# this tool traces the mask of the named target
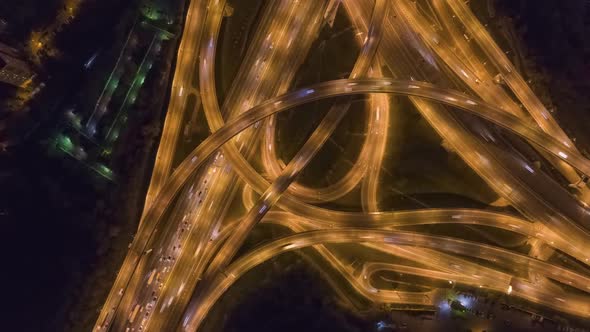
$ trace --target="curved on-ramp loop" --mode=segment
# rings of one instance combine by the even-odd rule
[[[330,109],[316,129],[278,177],[264,193],[254,207],[250,209],[239,225],[231,233],[218,253],[210,263],[204,278],[211,273],[215,272],[230,261],[243,243],[251,230],[262,219],[266,213],[275,203],[300,173],[314,157],[334,131],[349,109],[350,105],[350,99],[343,102],[337,102]],[[377,0],[373,12],[370,33],[350,75],[352,78],[365,75],[376,53],[380,38],[379,29],[388,9],[386,0]],[[227,155],[234,157],[233,162],[246,162],[230,144],[227,150],[233,150]],[[234,164],[234,168],[241,167]]]
[[[392,93],[416,96],[436,100],[466,110],[505,128],[546,149],[585,174],[590,174],[590,166],[587,160],[556,140],[537,129],[528,127],[519,119],[481,101],[475,101],[459,92],[442,89],[427,83],[411,81],[399,81],[387,79],[367,79],[365,80],[339,80],[320,83],[308,88],[301,89],[270,100],[260,105],[255,107],[230,121],[222,128],[214,133],[193,151],[178,167],[160,193],[157,200],[146,216],[146,222],[140,231],[151,233],[168,206],[176,194],[189,178],[205,160],[226,142],[243,130],[270,115],[307,102],[329,97],[365,93]],[[142,253],[149,237],[139,236],[140,241],[134,242],[132,249]],[[365,216],[365,220],[372,221],[383,219],[382,214],[368,214],[358,213],[359,217]],[[339,215],[338,211],[333,211],[332,217]]]
[[[538,271],[542,274],[580,289],[587,289],[590,285],[590,279],[575,272],[520,254],[514,253],[508,250],[463,240],[445,237],[425,235],[419,233],[355,228],[344,229],[312,231],[300,233],[279,239],[256,249],[236,261],[223,272],[217,275],[210,287],[199,295],[201,301],[196,301],[193,306],[189,308],[185,317],[182,329],[190,331],[196,331],[210,309],[220,296],[240,277],[249,270],[275,256],[282,253],[319,244],[334,243],[369,242],[424,247],[476,257],[488,260],[502,259],[517,265],[526,265]],[[586,309],[582,312],[576,313],[582,316],[590,317],[590,311]]]
[[[248,127],[270,115],[305,103],[329,97],[368,93],[385,93],[415,96],[438,101],[470,112],[505,128],[540,146],[568,163],[585,174],[590,175],[590,166],[587,160],[550,136],[535,128],[530,128],[520,120],[484,102],[475,100],[459,92],[439,88],[427,83],[412,81],[401,81],[383,78],[384,79],[340,80],[324,82],[271,99],[255,107],[232,120],[209,137],[191,153],[179,166],[159,193],[151,208],[146,214],[145,219],[137,234],[123,265],[130,268],[135,267],[166,210],[179,191],[204,161],[226,142]],[[319,219],[335,222],[351,217],[350,213],[325,210]],[[390,214],[386,213],[351,213],[358,217],[359,222],[365,221],[370,222],[386,219]],[[580,229],[580,233],[572,234],[574,243],[582,245],[587,237]],[[116,285],[126,285],[128,281],[120,272],[121,279],[117,278]]]

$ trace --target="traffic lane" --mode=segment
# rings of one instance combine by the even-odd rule
[[[552,149],[554,153],[565,159],[570,161],[571,163],[575,163],[581,167],[588,168],[585,166],[583,166],[585,162],[583,158],[573,157],[568,159],[569,156],[566,152],[562,151],[561,146],[556,142],[550,138],[545,136],[534,129],[527,128],[521,123],[516,119],[508,115],[502,114],[500,118],[496,118],[492,119],[498,123],[504,123],[505,126],[509,126],[508,122],[514,124],[517,131],[521,132],[521,134],[531,136],[537,137],[537,141],[545,140],[551,144],[548,149]],[[459,99],[447,95],[443,97],[439,95],[429,95],[433,98],[443,99],[442,102],[456,103]],[[383,87],[375,86],[373,91],[387,91],[390,86],[386,85],[391,82],[384,81],[379,83],[384,84]],[[300,102],[297,100],[292,101],[290,100],[286,100],[290,103],[287,103],[283,100],[277,100],[275,106],[279,106],[284,103],[284,105],[289,104],[289,107],[294,106],[296,102]],[[259,179],[265,182],[259,175],[255,174],[250,174],[256,172],[253,170],[249,170],[246,179],[254,177],[258,180]],[[332,95],[341,95],[346,93],[343,91],[337,92],[338,88],[333,87],[329,94]],[[465,99],[465,97],[461,97],[466,105],[475,106],[476,102],[470,99]],[[254,123],[255,122],[262,118],[256,118],[252,115],[249,115],[250,119],[245,119],[245,121],[255,119]],[[304,94],[307,92],[316,91],[312,89],[308,89],[299,93]],[[269,101],[263,105],[267,107],[272,106]],[[256,189],[257,184],[255,187],[251,181],[246,181]],[[428,95],[429,93],[423,90],[422,93]],[[409,86],[415,87],[418,85],[410,84]],[[245,172],[242,168],[237,170],[240,171]],[[262,187],[257,189],[258,190],[263,191]],[[358,85],[350,88],[358,88]],[[516,124],[521,125],[517,129]],[[415,93],[415,91],[410,91],[411,93]],[[296,212],[302,212],[300,209]],[[319,211],[315,208],[315,212]],[[545,138],[538,138],[542,136]],[[348,87],[344,87],[345,90]],[[310,98],[304,98],[309,100]],[[573,162],[572,161],[575,159],[577,159]],[[272,111],[268,113],[273,113]],[[265,184],[268,186],[268,183]],[[342,82],[338,84],[342,84]],[[305,214],[305,210],[303,213]],[[288,195],[287,198],[288,201]]]
[[[557,266],[553,266],[545,262],[535,260],[529,257],[502,249],[492,247],[466,241],[426,235],[408,232],[395,232],[380,230],[352,229],[341,229],[326,231],[313,231],[301,233],[280,239],[254,250],[236,261],[223,272],[217,275],[209,288],[200,294],[197,301],[191,307],[191,312],[186,313],[182,329],[196,331],[209,310],[217,300],[240,276],[261,263],[283,252],[294,250],[317,244],[332,243],[365,242],[377,242],[394,243],[398,245],[403,245],[427,247],[459,253],[486,259],[499,255],[509,257],[517,264],[529,263],[529,266],[533,266],[551,278],[558,278],[577,287],[588,287],[590,279],[573,272]]]
[[[197,160],[210,154],[212,150],[218,147],[236,134],[250,125],[270,114],[281,110],[277,105],[283,108],[290,107],[311,100],[315,100],[318,95],[325,96],[352,93],[358,93],[363,83],[350,87],[349,81],[344,80],[319,84],[317,89],[303,89],[287,95],[283,98],[277,101],[271,100],[252,110],[229,122],[227,126],[219,130],[194,151],[189,157],[177,170],[177,178],[184,174],[190,174],[191,170],[199,164],[191,162],[191,160]],[[378,91],[379,92],[397,90],[410,93],[414,93],[415,87],[416,82],[404,83],[398,83],[400,87],[394,86],[392,81],[386,80],[370,80],[368,92]],[[460,99],[445,94],[444,100],[448,102],[459,102]],[[471,99],[465,97],[461,97],[463,102],[467,104],[474,103]],[[508,118],[520,124],[519,120],[508,116]],[[339,213],[331,212],[331,217]],[[374,216],[374,214],[364,215],[369,217]],[[435,94],[436,97],[443,93],[436,91],[440,94]],[[356,89],[356,91],[348,90],[348,88]],[[536,133],[541,137],[545,134]],[[534,134],[536,129],[530,129]],[[165,205],[163,199],[161,206]],[[433,89],[430,85],[424,85],[426,86]],[[176,190],[173,185],[171,189]],[[553,140],[546,138],[550,142]],[[420,90],[424,92],[424,88]]]
[[[375,136],[372,126],[378,126],[378,124],[387,125],[387,120],[378,121],[380,116],[369,112],[369,133],[367,138],[356,162],[348,173],[334,184],[324,188],[310,188],[294,182],[288,190],[297,197],[307,202],[322,202],[334,200],[343,196],[352,190],[360,181],[366,169],[367,160],[370,154],[369,152]],[[376,1],[373,7],[373,11],[368,31],[364,39],[362,35],[357,34],[357,40],[363,45],[361,49],[360,54],[350,74],[350,78],[356,78],[364,76],[370,65],[373,61],[378,45],[381,40],[383,23],[388,11],[387,3],[383,1]],[[276,156],[275,141],[275,134],[276,120],[273,116],[269,118],[265,131],[265,143],[262,149],[262,157],[265,162],[264,164],[273,179],[279,176],[281,169],[285,167],[279,163]],[[388,100],[377,97],[382,107],[387,108],[384,104],[388,104]]]
[[[268,210],[272,207],[301,171],[317,153],[321,147],[336,128],[350,107],[349,99],[332,107],[308,140],[266,192],[262,196],[258,203],[251,209],[226,242],[218,254],[211,263],[207,273],[214,273],[232,258],[239,248],[252,228],[262,219]],[[380,37],[380,30],[376,27],[381,25],[387,11],[387,4],[385,0],[376,1],[371,24],[370,33],[350,76],[355,77],[365,75],[375,54]]]
[[[402,82],[383,79],[374,79],[372,80],[345,80],[333,81],[319,84],[312,88],[302,89],[286,95],[266,102],[233,120],[214,134],[198,147],[188,157],[177,169],[159,195],[157,202],[146,216],[146,222],[131,247],[132,251],[142,253],[145,249],[145,242],[152,234],[153,228],[157,223],[171,201],[188,177],[200,164],[199,160],[211,155],[213,151],[239,132],[247,128],[252,124],[271,114],[288,107],[330,96],[344,95],[358,93],[386,92],[406,94],[435,99],[442,99],[441,101],[448,104],[476,112],[487,112],[482,117],[494,120],[499,124],[510,127],[509,123],[513,125],[512,129],[526,136],[533,137],[542,144],[543,140],[556,145],[556,147],[549,147],[559,156],[565,159],[581,168],[587,168],[582,157],[574,155],[567,155],[562,150],[570,152],[567,148],[562,149],[559,143],[534,129],[528,128],[517,119],[507,114],[502,114],[495,108],[473,100],[457,92],[451,92],[435,88],[429,84],[416,82]],[[499,116],[492,119],[490,113]],[[131,256],[130,259],[137,259],[137,256]],[[359,83],[352,86],[348,83]],[[555,149],[561,150],[556,153]]]
[[[215,45],[210,42],[207,46],[206,44],[207,49],[210,50],[214,49],[214,47]],[[177,302],[173,303],[174,308],[180,308],[180,301],[175,301]],[[219,23],[219,21],[215,22],[215,20],[212,20],[212,24],[208,26],[214,27],[213,26]],[[215,53],[213,52],[209,52],[208,54],[212,56]],[[209,62],[209,66],[212,67],[212,62]],[[202,62],[205,63],[206,63],[207,58]],[[281,23],[285,24],[283,20]],[[199,243],[203,241],[198,241]],[[213,40],[215,39],[211,39],[209,40]],[[243,92],[241,91],[240,91],[241,93]]]
[[[177,56],[177,63],[172,84],[170,101],[160,141],[160,146],[157,153],[153,171],[144,206],[144,212],[148,208],[151,203],[153,198],[169,174],[179,135],[185,106],[189,88],[192,84],[192,77],[195,71],[196,63],[194,55],[200,44],[201,29],[203,25],[206,10],[204,1],[195,1],[190,3],[185,20],[185,25]]]

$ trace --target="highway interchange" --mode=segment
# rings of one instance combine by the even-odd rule
[[[371,277],[381,271],[392,271],[506,293],[575,316],[590,318],[590,213],[585,179],[590,175],[590,163],[565,133],[463,0],[433,1],[350,0],[332,1],[302,0],[265,2],[236,76],[220,103],[215,66],[222,23],[227,14],[225,0],[191,0],[179,49],[169,106],[140,225],[94,326],[94,331],[196,331],[217,300],[238,278],[256,266],[284,252],[311,247],[365,299],[379,303],[433,305],[439,291],[434,287],[427,293],[378,288]],[[392,95],[406,98],[443,140],[514,212],[509,213],[491,209],[433,208],[393,211],[380,209],[380,174],[390,138],[387,127],[394,118]],[[366,132],[358,156],[344,176],[327,186],[315,187],[296,182],[299,174],[316,156],[345,117],[355,96],[366,95]],[[347,77],[296,88],[294,80],[322,29],[328,29],[325,14],[337,9],[339,15],[346,16],[355,32],[358,56]],[[335,101],[291,161],[279,159],[277,114],[320,100]],[[498,241],[493,244],[400,229],[405,226],[437,224],[486,226],[523,235],[531,245],[529,253],[515,252]],[[174,165],[181,133],[189,94],[198,98],[207,121],[211,134],[178,164]],[[364,250],[371,250],[421,263],[421,267],[371,260],[354,269],[329,245],[336,243],[361,244]],[[235,256],[252,229],[261,222],[284,226],[295,234],[273,240],[242,255]],[[359,188],[362,212],[327,209],[323,203],[336,201]],[[549,258],[557,251],[576,259],[578,268],[559,265]],[[240,200],[246,212],[238,219],[227,218],[233,201]],[[544,168],[536,167],[529,155],[542,156]],[[252,160],[259,160],[263,170],[257,170]],[[566,291],[559,284],[575,288],[578,292]],[[497,129],[511,134],[506,140]]]

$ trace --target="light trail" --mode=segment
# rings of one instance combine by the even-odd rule
[[[229,237],[217,255],[210,264],[205,277],[216,272],[231,260],[251,230],[264,216],[270,207],[274,205],[300,172],[311,160],[317,153],[338,125],[347,112],[350,106],[350,100],[333,106],[308,140],[293,159],[255,205],[251,208],[246,217]],[[380,37],[380,31],[375,27],[380,27],[387,12],[387,2],[383,0],[378,0],[375,5],[371,26],[370,33],[358,59],[349,77],[363,76],[367,70],[376,52]],[[316,89],[307,89],[307,91]]]
[[[192,89],[193,75],[195,75],[198,64],[194,56],[200,45],[200,41],[203,25],[203,21],[206,14],[205,1],[191,1],[187,12],[183,34],[178,51],[177,60],[170,96],[170,100],[152,173],[150,184],[148,188],[144,205],[144,212],[147,211],[153,199],[171,172],[174,155],[176,150],[182,127],[182,123],[189,93]]]
[[[548,111],[534,94],[528,85],[508,60],[505,55],[491,38],[485,29],[461,1],[449,1],[443,4],[440,0],[436,0],[434,3],[445,24],[458,47],[466,54],[468,59],[475,59],[471,65],[476,67],[480,76],[486,75],[484,79],[487,82],[493,82],[493,77],[487,75],[482,63],[492,63],[508,86],[541,129],[559,139],[567,146],[575,147],[574,143],[569,139]],[[455,27],[452,21],[452,15],[456,15],[457,21],[461,22],[465,30],[477,44],[481,47],[486,55],[486,59],[476,58],[460,32]],[[580,180],[579,175],[572,169],[558,160],[549,159],[572,184]],[[587,187],[583,187],[580,198],[584,202],[588,203],[590,198]],[[504,100],[511,99],[500,90],[494,93]],[[523,118],[527,118],[520,111],[517,115]],[[495,87],[495,84],[489,84],[488,87]]]
[[[567,161],[573,166],[581,170],[585,170],[589,168],[587,161],[553,138],[533,128],[526,127],[518,118],[500,111],[488,104],[481,102],[474,106],[467,102],[470,98],[460,93],[437,88],[429,84],[415,81],[411,83],[385,79],[367,79],[365,80],[341,80],[322,83],[315,85],[313,94],[300,93],[311,90],[306,88],[288,94],[260,105],[232,120],[208,138],[205,142],[195,149],[177,169],[166,186],[162,190],[158,197],[157,203],[146,215],[145,222],[139,232],[144,231],[145,235],[137,236],[131,247],[133,254],[129,255],[127,259],[137,260],[145,250],[145,240],[150,238],[153,234],[153,227],[157,225],[167,206],[194,171],[215,151],[231,138],[255,123],[272,114],[296,105],[326,97],[364,93],[399,93],[437,100],[443,103],[458,107],[492,121],[521,135],[526,138],[543,145],[548,152],[552,152],[565,150],[569,153]],[[585,234],[579,229],[569,236],[577,246],[583,247]],[[338,221],[337,216],[344,214],[333,210],[327,220]],[[360,214],[369,220],[377,219],[384,214]],[[352,82],[359,83],[354,86],[352,91],[345,88]],[[277,107],[276,100],[283,101]],[[192,163],[193,157],[197,157],[197,161]]]
[[[588,296],[565,292],[547,280],[552,279],[589,293],[590,275],[545,262],[558,250],[576,258],[586,268],[590,263],[590,213],[549,176],[528,162],[515,145],[500,140],[489,130],[494,124],[520,137],[542,153],[571,183],[580,183],[578,174],[590,175],[590,161],[584,158],[536,97],[462,0],[434,1],[424,14],[420,3],[350,0],[341,1],[356,33],[356,42],[363,46],[348,79],[329,81],[288,91],[328,15],[327,1],[304,0],[271,2],[265,6],[240,67],[221,105],[217,98],[215,75],[217,45],[225,8],[225,0],[190,1],[172,88],[172,95],[140,226],[93,330],[195,330],[216,300],[235,280],[255,266],[280,253],[311,246],[363,297],[376,302],[433,305],[440,293],[434,288],[427,292],[404,292],[377,288],[372,277],[384,271],[410,274],[502,292],[574,315],[589,317]],[[523,217],[475,209],[426,209],[402,211],[379,211],[380,172],[387,148],[391,106],[389,95],[407,96],[413,105],[450,147],[502,198],[522,213]],[[368,94],[367,131],[359,154],[347,173],[330,185],[317,188],[296,183],[296,178],[336,129],[349,108],[352,95]],[[277,158],[277,113],[315,101],[338,96],[348,97],[344,102],[336,102],[304,145],[287,164]],[[441,224],[491,227],[523,235],[531,246],[528,257],[503,248],[459,239],[402,231],[398,227]],[[199,93],[211,134],[170,175],[187,98]],[[354,269],[324,243],[359,243],[366,249],[420,263],[428,268],[381,262],[363,262],[360,271]],[[260,222],[281,225],[298,234],[271,242],[229,263],[253,227]],[[312,205],[341,199],[359,187],[362,212],[343,212]],[[243,180],[242,204],[250,211],[235,223],[223,219]],[[483,62],[492,62],[517,99],[493,82],[495,74]],[[250,164],[258,146],[266,178]],[[475,228],[482,236],[501,245],[511,245],[484,229]],[[483,50],[485,61],[460,32],[463,24],[470,38]],[[476,116],[469,120],[450,111],[452,107]],[[456,255],[486,260],[493,264],[487,267]],[[588,190],[582,183],[578,199],[585,204]],[[192,86],[198,65],[199,91]],[[466,88],[475,95],[459,92]],[[141,319],[130,318],[140,312]]]
[[[278,42],[288,33],[299,33],[296,31],[305,31],[306,35],[311,35],[314,30],[309,23],[313,20],[313,16],[304,15],[305,19],[299,21],[297,17],[308,11],[313,11],[309,5],[294,7],[286,0],[266,9],[277,14],[267,16],[273,18],[267,22],[268,28],[262,27],[257,35],[261,38],[254,42],[253,48],[254,52],[249,52],[238,76],[245,75],[244,79],[251,84],[243,88],[230,91],[227,98],[233,102],[224,104],[225,113],[236,114],[245,110],[244,104],[256,103],[269,94],[276,94],[276,82],[283,80],[290,81],[289,76],[297,68],[295,63],[304,57],[294,53],[281,54],[280,49],[271,45]],[[206,256],[207,246],[201,245],[212,238],[217,224],[209,221],[219,219],[220,213],[217,209],[209,209],[203,214],[195,217],[194,221],[197,226],[188,244],[181,253],[163,292],[173,296],[176,288],[183,284],[189,285],[181,296],[177,297],[171,307],[155,312],[155,316],[148,322],[147,327],[153,330],[164,330],[173,328],[171,324],[180,316],[206,262],[200,258]],[[224,1],[211,1],[208,8],[209,13],[203,38],[209,42],[202,44],[199,77],[202,89],[207,97],[203,98],[203,108],[212,130],[223,123],[215,97],[215,89],[214,70],[216,42],[223,12]],[[231,200],[234,190],[226,190],[236,181],[232,173],[226,173],[216,182],[211,184],[222,196],[210,200],[213,207],[222,206],[214,202]],[[269,69],[282,60],[292,64],[290,71],[277,72]],[[245,132],[238,135],[235,145],[241,145],[251,139],[253,133]],[[262,69],[246,65],[263,57],[267,66]],[[305,51],[303,40],[300,40],[300,52]],[[226,170],[231,166],[225,161],[222,169]],[[256,42],[261,45],[256,48]]]
[[[520,264],[527,264],[543,274],[582,289],[586,289],[590,284],[590,278],[551,264],[533,259],[525,255],[513,253],[507,250],[456,239],[432,236],[408,232],[396,232],[381,230],[354,229],[304,232],[277,240],[256,249],[238,260],[226,269],[224,273],[219,273],[209,288],[202,292],[193,306],[194,310],[188,312],[180,329],[188,331],[196,331],[207,313],[219,297],[241,276],[256,266],[277,255],[286,252],[311,246],[316,244],[362,242],[390,243],[399,245],[425,247],[486,259],[504,257],[509,261]],[[572,301],[576,303],[563,304],[561,310],[571,312],[586,317],[590,317],[590,302]],[[529,294],[542,293],[540,289],[528,288]]]

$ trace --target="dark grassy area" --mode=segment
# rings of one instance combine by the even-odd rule
[[[284,254],[261,265],[241,278],[216,304],[202,327],[202,331],[347,331],[365,331],[370,330],[371,323],[352,314],[342,309],[334,297],[327,283],[317,270],[308,267],[302,258],[292,253]]]
[[[353,67],[358,51],[353,30],[341,7],[333,26],[324,25],[316,41],[312,45],[307,58],[295,76],[293,89],[299,88],[323,81],[347,77]],[[324,186],[333,182],[342,176],[352,165],[344,160],[355,161],[362,141],[349,133],[360,133],[364,132],[365,120],[364,103],[360,101],[360,97],[354,99],[347,114],[341,122],[338,128],[306,168],[300,174],[298,181],[308,185],[317,187]],[[347,97],[337,97],[306,104],[279,114],[277,119],[277,137],[279,156],[287,164],[300,149],[328,111],[333,105],[351,100]]]
[[[384,210],[432,207],[468,207],[479,208],[496,199],[495,195],[474,171],[454,152],[445,149],[441,137],[415,109],[407,98],[395,98],[392,107],[389,131],[389,142],[382,167],[381,178],[381,205]]]
[[[88,263],[93,254],[94,233],[94,227],[83,211],[94,211],[94,204],[100,204],[97,195],[84,189],[84,185],[89,185],[63,173],[64,169],[43,157],[43,152],[29,148],[22,151],[17,151],[10,157],[2,160],[2,172],[0,196],[1,222],[4,227],[2,247],[4,253],[12,253],[5,257],[3,271],[10,272],[4,275],[10,287],[6,288],[5,296],[10,299],[10,315],[3,320],[4,328],[13,331],[57,331],[50,327],[56,311],[64,302],[64,295],[69,283],[89,272]]]
[[[165,91],[176,44],[173,40],[166,44],[145,83],[137,104],[130,117],[130,124],[121,137],[126,153],[121,153],[117,161],[121,179],[117,184],[107,183],[93,175],[72,159],[47,157],[45,145],[39,143],[51,133],[53,124],[59,119],[45,115],[49,119],[37,132],[3,158],[1,164],[0,218],[5,226],[5,252],[13,252],[9,259],[11,286],[6,295],[11,299],[11,315],[3,324],[7,331],[85,331],[90,330],[118,269],[137,226],[153,161],[153,152],[160,131],[162,110],[167,95],[158,92]],[[120,12],[121,16],[113,15],[106,1],[100,5],[101,11],[93,3],[87,10],[95,9],[96,20],[109,11],[107,23],[119,17],[128,17],[129,12]],[[69,54],[67,59],[73,67],[85,60],[84,52],[77,50]],[[54,84],[72,84],[71,73],[64,73],[63,77],[50,82]],[[125,36],[103,31],[103,40],[112,42]],[[89,36],[69,34],[68,43],[75,43],[76,38],[85,38]],[[64,64],[55,63],[48,67],[51,71]],[[70,96],[74,96],[79,84],[76,89],[70,90]],[[51,93],[59,93],[58,89],[53,89]],[[61,90],[70,85],[60,85]]]

